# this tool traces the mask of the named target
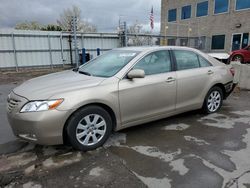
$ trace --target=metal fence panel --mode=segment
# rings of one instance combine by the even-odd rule
[[[60,32],[41,31],[7,30],[0,30],[0,68],[12,68],[36,66],[46,66],[67,64],[71,64],[70,52],[70,48],[69,37],[70,33]],[[83,33],[79,33],[77,36],[77,41],[78,47],[80,52],[82,48],[85,48],[87,53],[90,53],[91,57],[96,57],[96,49],[100,47],[101,52],[110,49],[117,48],[119,44],[119,38],[117,34],[111,34],[93,33],[89,34]],[[71,46],[73,50],[73,42],[71,42]],[[72,52],[72,58],[74,62],[74,56]]]

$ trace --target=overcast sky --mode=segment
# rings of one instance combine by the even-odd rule
[[[146,31],[150,29],[149,23],[149,19],[150,11],[152,6],[154,7],[155,27],[154,32],[159,32],[160,26],[160,8],[161,0],[0,0],[0,28],[13,28],[18,22],[31,21],[37,21],[42,24],[56,23],[56,21],[63,10],[70,7],[73,5],[79,6],[82,12],[81,18],[91,22],[98,27],[98,31],[102,32],[115,31],[118,25],[119,16],[123,21],[127,21],[129,25],[137,21],[145,26]]]

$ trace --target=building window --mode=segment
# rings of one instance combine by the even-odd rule
[[[176,39],[168,39],[168,40],[167,44],[171,46],[175,46],[176,44]]]
[[[229,6],[229,0],[215,0],[214,14],[218,14],[228,12]]]
[[[224,49],[225,43],[225,35],[215,35],[213,36],[212,37],[212,42],[211,49],[213,50],[217,50]]]
[[[196,13],[196,17],[207,16],[208,14],[208,1],[203,1],[205,2],[198,3],[197,6]]]
[[[171,22],[176,21],[177,17],[177,9],[172,9],[168,11],[168,22]]]
[[[181,18],[182,19],[187,19],[191,18],[191,5],[186,6],[182,7]]]
[[[236,0],[236,10],[249,9],[250,7],[250,0]]]

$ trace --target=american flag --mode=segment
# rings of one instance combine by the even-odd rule
[[[153,7],[151,8],[150,19],[150,26],[153,31],[154,28],[154,18],[153,11]]]

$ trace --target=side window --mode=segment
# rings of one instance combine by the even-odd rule
[[[161,73],[170,72],[171,70],[171,63],[169,51],[167,51],[163,50],[165,51],[160,51],[154,52],[146,56],[137,63],[133,68],[134,69],[140,69],[144,70],[146,75],[160,74]]]
[[[198,56],[200,64],[200,67],[208,67],[212,65],[205,59],[199,55]]]
[[[194,53],[190,51],[178,50],[174,50],[174,54],[176,59],[177,66],[177,70],[184,70],[189,69],[198,68],[200,67],[199,62],[199,60],[197,54]]]

